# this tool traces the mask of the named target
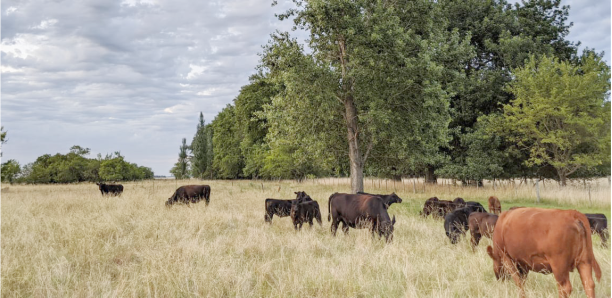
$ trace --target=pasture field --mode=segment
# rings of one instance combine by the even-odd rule
[[[455,186],[445,183],[433,186],[405,181],[394,185],[389,181],[368,180],[364,183],[367,192],[389,193],[395,190],[404,203],[392,205],[388,213],[397,217],[393,243],[385,244],[383,240],[373,239],[368,231],[351,229],[348,236],[339,231],[337,238],[330,235],[327,206],[329,196],[335,192],[348,192],[350,188],[346,179],[318,179],[300,183],[293,181],[233,181],[161,180],[127,183],[122,197],[102,197],[95,184],[53,185],[17,185],[3,186],[1,197],[1,297],[518,297],[518,289],[512,281],[497,281],[486,248],[492,242],[485,237],[474,253],[469,246],[469,235],[453,246],[445,235],[442,220],[418,217],[418,212],[426,198],[452,199],[458,196],[485,204],[489,195],[498,195],[504,211],[511,206],[535,206],[535,191],[532,185],[505,184],[476,188]],[[541,187],[542,206],[605,213],[610,220],[610,185],[605,178],[587,189],[581,182],[563,189],[550,182]],[[295,198],[293,191],[305,191],[320,204],[323,220],[322,228],[317,223],[311,230],[306,224],[301,232],[295,232],[290,218],[275,218],[270,226],[264,222],[264,198]],[[210,204],[177,205],[167,209],[164,204],[178,186],[187,184],[208,184],[212,187]],[[599,236],[593,236],[594,252],[603,272],[601,282],[596,282],[596,297],[611,297],[611,249],[601,247]],[[556,283],[552,275],[530,273],[525,288],[528,297],[557,297]],[[572,297],[585,297],[578,273],[571,273]]]

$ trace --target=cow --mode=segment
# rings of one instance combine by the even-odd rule
[[[607,241],[609,232],[607,228],[607,217],[603,214],[600,213],[596,214],[585,214],[589,222],[590,227],[592,233],[596,233],[600,236],[603,247],[607,247]]]
[[[123,190],[123,185],[119,184],[114,184],[96,183],[96,185],[98,185],[102,195],[110,195],[119,196],[122,194]]]
[[[466,203],[463,198],[457,197],[452,201],[454,205],[454,208],[457,209],[462,208],[466,206]]]
[[[305,202],[312,201],[311,197],[304,192],[295,192],[297,198],[292,200],[287,200],[268,198],[265,201],[265,207],[266,213],[264,217],[265,221],[271,224],[274,214],[281,218],[283,217],[290,216],[292,202]]]
[[[498,215],[501,214],[501,204],[498,198],[494,196],[490,196],[488,199],[488,203],[489,211],[490,213]]]
[[[504,278],[510,275],[519,288],[520,296],[525,297],[524,284],[529,271],[547,274],[552,272],[557,282],[559,297],[569,297],[572,290],[569,273],[577,268],[587,297],[595,297],[595,286],[592,275],[593,269],[598,281],[601,277],[601,269],[593,254],[591,233],[587,216],[575,210],[568,210],[533,208],[518,208],[504,212],[499,216],[493,235],[493,246],[487,246],[487,252],[493,261],[493,268],[497,279]]]
[[[378,194],[373,194],[362,192],[357,192],[357,194],[362,194],[374,196],[378,196],[382,198],[384,202],[387,209],[394,203],[402,203],[402,199],[393,192],[393,193],[388,195]]]
[[[298,230],[298,224],[300,231],[304,222],[308,222],[311,228],[313,224],[313,219],[316,219],[320,226],[322,225],[321,213],[318,202],[314,201],[306,201],[302,202],[297,199],[292,201],[291,206],[290,212],[290,216],[294,225],[295,230]]]
[[[455,203],[452,202],[454,201],[444,200],[440,200],[435,203],[436,207],[437,215],[438,217],[443,218],[448,214],[455,210]]]
[[[455,210],[445,216],[444,228],[447,236],[450,240],[452,244],[456,244],[460,236],[463,235],[468,228],[468,218],[472,213],[477,212],[486,212],[483,206],[467,205],[466,207]]]
[[[421,212],[420,213],[421,216],[426,217],[431,214],[434,214],[434,211],[437,212],[437,202],[440,200],[436,197],[431,197],[425,201],[425,203],[423,207],[423,211]]]
[[[208,206],[210,199],[211,188],[207,185],[186,185],[178,188],[170,198],[165,202],[167,208],[176,203],[183,203],[187,204],[192,203],[197,203],[204,198],[206,206]]]
[[[468,227],[470,231],[471,237],[471,245],[473,252],[478,245],[480,240],[483,236],[491,238],[493,234],[495,225],[498,219],[498,215],[488,213],[480,212],[474,212],[469,215],[468,220]]]
[[[328,222],[333,216],[333,221],[331,225],[331,233],[335,237],[339,223],[344,224],[342,228],[345,234],[348,234],[349,228],[362,228],[369,226],[373,236],[377,233],[381,238],[383,234],[387,242],[391,242],[393,238],[393,233],[395,221],[395,215],[391,220],[387,212],[384,201],[381,197],[361,194],[334,193],[330,197],[328,203]]]

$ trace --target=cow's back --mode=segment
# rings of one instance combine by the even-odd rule
[[[493,239],[494,245],[506,252],[515,261],[529,266],[535,271],[551,271],[550,262],[557,262],[561,259],[565,261],[574,259],[584,255],[592,255],[592,245],[589,224],[586,216],[576,210],[568,210],[533,208],[520,208],[503,212],[497,221]]]

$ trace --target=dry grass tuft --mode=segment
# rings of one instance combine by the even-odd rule
[[[366,190],[383,194],[395,190],[405,203],[391,206],[389,213],[397,216],[394,241],[390,246],[377,239],[373,240],[367,230],[350,230],[349,236],[331,237],[327,220],[327,199],[334,192],[349,192],[346,180],[321,179],[302,183],[290,181],[267,182],[255,181],[149,181],[124,184],[126,190],[121,197],[102,197],[95,184],[64,185],[10,186],[10,192],[2,192],[2,297],[88,297],[92,296],[149,297],[205,296],[214,297],[517,297],[518,291],[513,282],[496,282],[486,248],[491,242],[485,238],[475,253],[470,252],[469,239],[464,239],[456,246],[451,245],[445,235],[441,220],[419,218],[416,212],[426,198],[434,195],[448,200],[458,196],[483,202],[490,195],[499,196],[503,206],[526,203],[535,199],[533,188],[522,186],[514,189],[512,185],[480,188],[463,188],[450,185],[424,186],[417,184],[414,192],[410,179],[391,187],[392,182],[371,188],[377,181],[366,180]],[[292,198],[297,190],[304,190],[322,206],[323,227],[304,228],[296,234],[289,218],[274,218],[272,225],[264,223],[264,198]],[[585,190],[576,185],[561,190],[548,183],[540,190],[546,203],[581,209],[581,205],[610,215],[610,188],[605,180],[600,187],[591,187],[591,201],[584,199]],[[203,202],[191,206],[179,205],[166,210],[164,203],[177,187],[186,184],[210,184],[212,189],[210,206],[206,207]],[[601,247],[598,237],[594,237],[595,254],[603,271],[603,278],[596,286],[597,297],[610,297],[610,250]],[[526,286],[528,297],[553,297],[557,295],[553,276],[531,273]],[[575,298],[585,296],[578,274],[574,271],[571,275]]]

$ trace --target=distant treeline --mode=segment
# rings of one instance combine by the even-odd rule
[[[433,183],[439,175],[473,184],[482,179],[540,177],[557,179],[563,186],[568,178],[610,176],[610,68],[592,48],[578,54],[578,43],[566,40],[571,24],[566,23],[569,7],[560,5],[560,0],[536,0],[510,4],[503,0],[437,1],[401,1],[368,1],[294,2],[295,7],[279,15],[280,20],[294,18],[296,26],[310,32],[308,48],[286,32],[274,33],[263,51],[257,71],[233,102],[222,110],[211,123],[205,124],[201,113],[196,135],[190,143],[183,139],[177,163],[171,171],[177,178],[194,177],[227,179],[244,178],[299,178],[322,176],[351,176],[353,192],[363,188],[363,176],[389,177],[420,176]]]
[[[85,158],[90,153],[90,149],[77,146],[73,146],[68,154],[62,154],[58,153],[54,155],[46,154],[39,157],[32,163],[26,164],[22,168],[16,160],[10,160],[2,164],[1,174],[2,182],[17,183],[68,183],[90,181],[90,182],[109,181],[129,181],[147,179],[152,179],[154,174],[150,168],[125,161],[123,156],[118,152],[106,155],[103,159],[100,153],[97,158]]]

